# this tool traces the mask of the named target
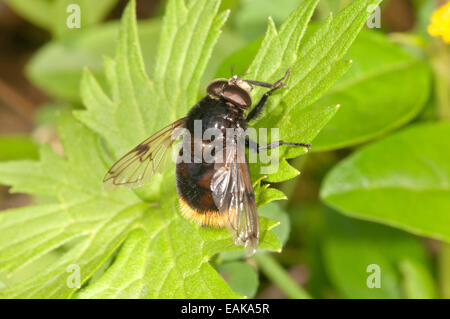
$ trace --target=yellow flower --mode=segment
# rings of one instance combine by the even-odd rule
[[[428,31],[430,35],[435,36],[441,36],[446,43],[450,43],[450,2],[447,3],[434,12],[431,19],[431,23],[428,27]]]

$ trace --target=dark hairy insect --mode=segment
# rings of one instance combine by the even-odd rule
[[[184,140],[184,146],[179,151],[176,169],[176,181],[182,215],[204,226],[225,227],[229,229],[236,245],[244,246],[247,254],[251,255],[256,251],[259,241],[259,222],[254,193],[245,156],[238,150],[239,136],[230,136],[229,129],[239,129],[246,130],[249,122],[260,114],[270,95],[278,89],[285,87],[284,81],[290,73],[289,69],[284,76],[273,84],[250,80],[244,80],[236,76],[226,79],[216,79],[209,84],[206,95],[190,110],[186,117],[178,120],[151,136],[122,157],[108,171],[103,182],[106,187],[115,186],[138,187],[148,183],[168,153],[170,148],[181,134],[176,132],[183,128],[188,134],[189,138]],[[200,121],[203,132],[210,128],[217,128],[221,133],[222,137],[220,157],[213,154],[213,161],[197,160],[194,149],[206,150],[213,142],[212,138],[197,138],[194,133],[195,125]],[[258,152],[263,149],[269,149],[284,145],[296,146],[310,148],[310,144],[278,141],[262,146],[246,138],[244,144]],[[250,93],[254,86],[260,86],[268,89],[253,109],[246,115],[245,111],[249,109],[252,103]],[[182,152],[189,152],[187,156]]]

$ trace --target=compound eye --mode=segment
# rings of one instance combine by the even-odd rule
[[[228,80],[224,79],[216,79],[209,84],[207,88],[207,94],[218,97],[222,97],[222,93],[225,87],[228,83]]]
[[[239,106],[243,107],[247,107],[251,106],[251,98],[248,92],[238,86],[226,86],[223,91],[222,96],[227,100]]]

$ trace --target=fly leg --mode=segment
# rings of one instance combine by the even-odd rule
[[[262,111],[263,108],[266,104],[269,96],[275,91],[281,88],[287,87],[283,81],[287,78],[291,71],[292,70],[288,69],[283,77],[274,83],[273,84],[262,82],[250,80],[244,80],[247,82],[253,85],[269,88],[269,90],[268,91],[264,93],[262,97],[257,104],[251,111],[248,115],[246,119],[247,122],[259,116]]]
[[[306,148],[308,151],[311,147],[311,143],[301,143],[289,142],[279,141],[273,142],[267,145],[261,146],[256,142],[252,140],[247,137],[245,141],[245,143],[246,147],[257,153],[259,153],[261,150],[270,149],[276,148],[282,145],[284,145],[302,147]]]
[[[311,144],[309,143],[298,143],[292,142],[276,141],[278,142],[273,142],[270,144],[258,147],[258,151],[266,149],[272,149],[278,147],[282,145],[287,145],[292,146],[303,147],[307,149],[308,150],[310,150],[311,146]]]

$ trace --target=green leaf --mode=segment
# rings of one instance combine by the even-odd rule
[[[156,229],[150,232],[140,229],[136,230],[130,235],[113,265],[98,281],[81,292],[77,297],[82,298],[196,298],[236,298],[240,296],[233,292],[208,263],[208,259],[202,256],[201,239],[198,235],[193,237],[188,241],[177,232],[171,233],[175,230],[181,230],[183,235],[194,235],[194,232],[186,232],[185,227],[180,227],[180,223],[167,221],[158,217],[151,219],[152,226]],[[193,256],[189,252],[196,252]],[[192,249],[192,243],[196,249]],[[175,244],[182,244],[180,247]],[[149,253],[151,257],[147,257]]]
[[[185,115],[191,106],[197,103],[198,93],[201,76],[205,69],[222,27],[229,15],[229,11],[218,12],[220,1],[215,0],[211,1],[191,1],[185,6],[182,1],[169,1],[165,17],[165,23],[161,33],[161,40],[159,48],[157,60],[152,78],[154,78],[156,90],[160,96],[159,107],[165,119],[169,117],[165,114],[168,110],[172,112],[170,119],[174,120]]]
[[[131,191],[125,189],[105,193],[102,188],[102,179],[107,167],[104,148],[97,134],[75,121],[71,115],[63,112],[58,129],[65,155],[64,159],[44,145],[40,153],[40,161],[13,161],[0,164],[0,183],[13,185],[12,190],[51,198],[50,203],[11,210],[0,214],[0,272],[9,279],[3,292],[4,296],[30,298],[41,297],[68,298],[78,289],[67,285],[69,266],[78,266],[80,270],[80,283],[85,285],[82,295],[127,297],[138,296],[149,298],[161,296],[200,298],[205,297],[238,297],[210,265],[209,258],[220,251],[239,250],[226,230],[206,229],[191,223],[179,214],[173,171],[167,179],[161,179],[161,200],[151,205],[144,202]],[[165,101],[165,97],[154,92],[155,85],[146,75],[139,47],[132,1],[125,11],[115,60],[105,58],[110,97],[87,70],[84,77],[83,95],[89,110],[76,113],[81,118],[94,126],[118,154],[152,132],[159,123],[154,122],[147,104],[153,97]],[[183,2],[171,1],[173,17],[178,22],[177,14],[185,15],[188,24],[180,27],[181,32],[177,37],[196,34],[196,41],[203,41],[206,52],[211,50],[226,15],[217,12],[219,2],[203,1],[189,2],[196,9],[184,7]],[[270,231],[277,223],[261,217],[260,249],[279,250],[281,245],[275,234]],[[38,266],[24,278],[20,271],[39,262],[56,252],[60,255],[57,261],[38,271]],[[87,281],[116,251],[123,242],[123,246],[111,267],[93,283]],[[187,65],[204,64],[205,56],[190,55],[181,59]],[[200,19],[199,11],[208,16],[211,24],[201,24],[201,30],[192,18]],[[102,282],[114,282],[113,291],[102,291]],[[128,276],[116,271],[124,262]],[[172,6],[177,3],[183,5],[176,10]],[[190,88],[179,86],[180,93]],[[204,70],[204,66],[198,65],[199,72]],[[141,255],[134,253],[135,248],[141,251]],[[173,46],[180,46],[179,41],[174,41]],[[200,82],[200,75],[194,81]],[[138,263],[141,267],[134,267]]]
[[[35,0],[31,1],[23,0],[6,0],[7,4],[15,11],[26,19],[35,24],[50,31],[53,35],[58,36],[71,31],[76,32],[77,29],[70,29],[67,25],[67,20],[73,11],[67,12],[69,5],[78,5],[80,9],[80,27],[82,28],[100,21],[104,18],[117,2],[117,0],[99,0],[95,1],[85,0],[55,0],[51,1],[45,0]]]
[[[53,40],[38,50],[27,65],[26,69],[27,75],[33,83],[50,95],[65,100],[81,103],[81,99],[79,94],[83,68],[87,67],[103,87],[107,85],[104,71],[103,56],[114,56],[116,41],[119,31],[120,22],[114,21],[81,29],[77,32],[69,33],[56,40]],[[155,62],[158,48],[157,44],[161,29],[161,19],[151,19],[138,22],[139,38],[147,72],[151,72]],[[209,82],[213,76],[221,60],[242,45],[242,41],[237,34],[227,31],[222,34],[222,40],[218,43],[214,50],[213,56],[204,76]]]
[[[262,207],[259,211],[259,215],[270,219],[278,222],[280,224],[272,231],[277,237],[283,245],[286,243],[289,237],[290,229],[290,222],[288,214],[278,204],[274,203],[270,203]],[[278,190],[271,188],[268,190],[277,191]]]
[[[59,132],[65,154],[63,159],[45,146],[41,150],[39,161],[14,161],[0,164],[0,183],[12,185],[12,190],[50,198],[49,203],[11,210],[0,215],[0,272],[8,278],[7,288],[2,291],[7,297],[71,297],[77,288],[67,286],[68,266],[79,265],[83,289],[77,297],[166,297],[181,298],[238,297],[208,262],[215,253],[242,249],[235,246],[226,229],[203,228],[188,221],[179,215],[173,170],[166,172],[164,178],[155,178],[149,187],[158,194],[149,205],[128,189],[105,193],[100,183],[109,163],[163,126],[180,117],[197,101],[201,77],[229,12],[219,12],[220,0],[197,0],[191,1],[171,0],[168,4],[153,71],[147,75],[139,43],[133,1],[127,7],[123,15],[114,59],[105,57],[106,83],[100,83],[90,71],[84,71],[80,92],[87,110],[74,113],[87,127],[75,122],[71,115],[63,114],[60,119]],[[346,10],[298,49],[298,44],[317,2],[304,2],[277,33],[272,23],[250,70],[258,80],[273,80],[289,66],[293,66],[294,73],[290,81],[292,89],[284,90],[282,104],[287,117],[274,117],[287,123],[283,130],[295,131],[288,123],[300,124],[306,139],[312,138],[335,112],[336,107],[303,108],[314,101],[347,69],[348,63],[340,60],[362,25],[367,14],[364,6],[375,1],[357,0]],[[278,223],[260,217],[260,249],[275,251],[281,250],[281,243],[272,230]],[[55,253],[60,257],[42,271],[32,272],[23,281],[18,278],[19,271]],[[258,203],[266,203],[283,195],[259,185]],[[109,268],[93,282],[88,281],[111,256],[118,254]],[[288,177],[298,173],[282,159],[281,176]],[[316,58],[307,60],[305,69],[302,57],[310,54]],[[302,114],[302,122],[287,119]],[[285,157],[299,155],[293,151],[285,153]],[[104,150],[105,143],[113,158]],[[267,114],[258,123],[268,119]],[[274,103],[281,99],[274,97]]]
[[[64,114],[61,119],[59,130],[65,153],[66,159],[61,158],[46,147],[41,150],[40,162],[28,161],[10,162],[0,165],[1,183],[14,185],[12,190],[54,198],[54,202],[47,205],[33,206],[9,211],[0,215],[0,257],[1,271],[9,275],[11,284],[2,292],[9,297],[68,297],[77,289],[66,286],[67,267],[71,265],[80,266],[82,284],[100,267],[126,238],[131,229],[140,224],[146,235],[141,244],[161,258],[154,259],[152,255],[140,256],[149,267],[142,295],[149,297],[169,293],[176,297],[236,296],[208,263],[210,256],[219,250],[236,249],[227,231],[205,230],[191,224],[177,213],[176,194],[173,184],[169,196],[165,196],[163,208],[146,212],[148,206],[129,190],[121,190],[111,193],[103,193],[101,182],[106,169],[103,159],[104,154],[96,134],[74,121],[71,116]],[[149,124],[143,121],[146,104],[153,86],[145,74],[138,44],[135,20],[133,12],[135,2],[131,2],[124,14],[116,60],[107,59],[107,71],[114,100],[110,99],[97,84],[91,75],[87,74],[85,82],[85,96],[93,107],[108,107],[113,115],[108,112],[97,114],[100,123],[107,127],[109,116],[131,113],[131,117],[121,119],[119,128],[111,126],[106,134],[118,133],[126,135],[121,139],[116,135],[110,141],[119,151],[129,147],[138,134],[144,135]],[[14,280],[14,274],[24,267],[58,248],[65,251],[59,260],[43,271],[19,282]],[[266,232],[276,223],[261,219],[262,231],[261,248],[279,249],[280,245],[275,235]],[[203,39],[209,38],[208,47],[218,31],[215,24],[213,31],[204,33]],[[138,125],[127,126],[125,119],[141,120]],[[197,238],[194,246],[185,238]],[[118,259],[127,254],[126,250],[121,250]],[[189,64],[197,56],[184,60]],[[169,277],[160,277],[166,270]],[[190,290],[177,289],[187,285]],[[135,89],[142,89],[137,97]],[[176,272],[183,268],[182,276]],[[202,12],[211,16],[214,20],[214,14]],[[124,245],[129,245],[130,237]],[[184,238],[183,234],[191,234]]]
[[[57,40],[53,40],[38,50],[27,65],[26,69],[27,75],[34,84],[51,95],[68,101],[80,102],[80,82],[84,67],[88,67],[102,85],[106,85],[103,64],[103,56],[114,56],[115,43],[119,30],[119,22],[110,22],[108,23],[81,29],[77,32],[67,34]],[[153,65],[157,49],[156,45],[161,27],[159,20],[150,20],[139,23],[139,34],[142,45],[142,54],[146,59],[147,65]]]
[[[350,62],[342,59],[344,55],[356,37],[370,13],[367,9],[369,5],[380,4],[381,0],[361,1],[354,1],[334,18],[330,17],[311,35],[302,40],[309,19],[317,5],[317,1],[306,1],[288,17],[278,32],[271,18],[268,27],[265,37],[257,54],[249,68],[247,77],[267,82],[273,82],[279,79],[288,67],[293,70],[287,82],[288,88],[270,100],[262,116],[252,123],[257,128],[276,127],[280,129],[280,140],[294,142],[311,142],[320,131],[335,114],[338,102],[331,104],[311,105],[329,89],[349,68]],[[289,165],[281,160],[279,172],[268,176],[267,180],[273,182],[279,182],[296,176],[298,173],[292,170],[287,174]],[[292,158],[304,153],[305,149],[282,147],[281,157]],[[253,97],[259,96],[263,90],[256,89]]]
[[[430,74],[429,69],[425,62],[418,60],[387,40],[385,36],[372,31],[364,31],[358,38],[349,50],[346,56],[354,61],[353,66],[324,97],[314,104],[318,106],[338,103],[342,105],[342,109],[319,134],[314,142],[313,149],[320,151],[345,147],[361,143],[380,136],[401,126],[413,119],[420,112],[428,98],[430,90]]]
[[[450,209],[450,140],[446,137],[450,136],[450,123],[436,123],[432,124],[415,126],[363,148],[338,164],[326,177],[321,190],[321,197],[326,203],[341,212],[354,217],[375,221],[397,227],[416,234],[427,236],[450,242],[450,217],[448,213]]]
[[[167,182],[168,190],[162,194],[163,201],[158,209],[151,209],[141,222],[141,229],[136,230],[126,241],[115,262],[98,281],[81,291],[77,298],[236,298],[240,296],[233,292],[211,266],[208,262],[211,256],[220,251],[242,250],[234,245],[228,231],[224,229],[204,228],[199,225],[194,225],[179,215],[176,209],[178,205],[173,183]],[[276,236],[271,230],[277,223],[264,218],[260,218],[261,232],[259,249],[278,250],[281,245]],[[123,275],[126,270],[127,276]]]
[[[285,211],[280,206],[275,203],[269,203],[275,200],[286,199],[285,195],[280,191],[273,188],[269,188],[269,184],[267,184],[260,188],[259,186],[255,187],[255,192],[257,195],[257,206],[259,207],[258,212],[259,216],[270,220],[269,228],[272,232],[267,233],[266,241],[273,241],[277,243],[277,245],[266,246],[267,249],[272,250],[281,251],[281,247],[286,243],[289,237],[290,229],[290,222],[289,217]],[[219,262],[234,261],[245,257],[245,253],[242,251],[227,251],[219,254],[218,260]],[[260,201],[263,199],[267,201]]]
[[[324,258],[324,264],[331,280],[343,297],[350,298],[400,298],[410,295],[409,290],[403,291],[403,286],[415,286],[424,287],[430,284],[430,270],[427,264],[426,251],[419,241],[409,234],[382,225],[345,218],[333,212],[327,212],[326,217],[326,229],[323,235],[322,249]],[[405,264],[414,264],[419,266],[423,276],[414,275],[400,276]],[[368,282],[374,284],[375,268],[370,267],[376,267],[379,275],[379,287],[369,287]]]
[[[221,264],[217,267],[218,270],[225,279],[232,289],[236,292],[248,298],[252,298],[255,296],[259,283],[258,274],[253,267],[246,263],[238,261],[228,262]]]
[[[314,103],[319,98],[345,73],[351,64],[349,60],[341,60],[345,53],[350,46],[369,15],[367,7],[382,1],[355,1],[344,10],[335,19],[331,17],[320,26],[307,34],[302,40],[309,19],[317,3],[316,1],[304,1],[300,7],[290,15],[280,28],[278,33],[273,22],[269,17],[269,26],[258,52],[256,49],[261,41],[256,40],[246,47],[238,51],[224,61],[219,69],[219,77],[228,74],[228,65],[235,65],[238,73],[244,73],[244,67],[257,51],[256,55],[245,77],[269,82],[273,82],[280,78],[287,68],[292,68],[292,73],[288,81],[288,88],[283,90],[281,94],[271,97],[265,111],[261,117],[252,123],[256,128],[275,127],[280,129],[280,141],[313,142],[313,149],[316,143],[314,139],[336,113],[339,108],[340,99],[327,99]],[[265,176],[265,180],[271,182],[280,182],[297,176],[300,173],[286,162],[284,158],[292,158],[303,154],[306,150],[297,148],[282,147],[280,165],[275,174]],[[258,174],[261,164],[250,165],[252,176],[263,177]],[[255,89],[254,98],[260,96],[262,89]]]
[[[59,131],[66,158],[62,158],[45,146],[40,151],[40,161],[25,160],[0,163],[0,183],[12,185],[12,191],[51,197],[56,201],[49,204],[32,206],[9,210],[0,214],[0,273],[5,272],[14,283],[14,275],[29,264],[38,260],[54,250],[66,244],[73,244],[73,248],[66,253],[56,262],[37,275],[37,273],[4,290],[4,294],[10,297],[34,298],[38,297],[61,298],[69,296],[73,290],[65,285],[67,275],[66,266],[76,263],[81,269],[81,280],[85,281],[101,262],[114,251],[144,210],[131,205],[138,202],[137,197],[132,193],[124,191],[108,194],[102,192],[101,183],[104,166],[100,159],[97,137],[67,114],[63,114],[60,119]]]
[[[430,90],[430,75],[429,68],[426,63],[412,56],[397,46],[388,41],[385,36],[373,31],[363,31],[346,53],[347,58],[352,59],[353,64],[349,71],[321,98],[308,108],[317,108],[324,105],[340,104],[342,108],[320,132],[314,140],[313,151],[321,151],[338,148],[346,147],[367,141],[381,136],[412,120],[421,111],[427,100]],[[222,77],[229,75],[229,65],[234,65],[238,74],[245,74],[245,67],[257,51],[261,40],[256,40],[244,48],[238,51],[224,61],[219,69],[218,75]],[[311,36],[312,31],[307,31],[307,36]],[[280,177],[281,181],[287,177]]]
[[[124,14],[119,45],[115,60],[106,59],[106,70],[112,95],[112,99],[105,94],[92,76],[86,72],[82,84],[82,94],[88,110],[76,113],[79,118],[105,137],[117,155],[119,155],[166,123],[181,115],[184,108],[194,103],[186,103],[186,95],[194,102],[199,83],[206,61],[227,14],[217,12],[219,1],[191,1],[189,7],[185,7],[183,1],[171,1],[168,5],[167,13],[161,35],[160,51],[153,76],[158,80],[150,80],[143,72],[144,67],[140,56],[135,24],[131,5]],[[142,266],[151,285],[134,287],[131,291],[127,287],[134,284],[134,278],[143,278],[139,272],[131,272],[129,277],[123,278],[116,265],[120,261],[127,266],[135,263],[135,254],[131,260],[127,251],[121,251],[118,259],[100,280],[79,295],[83,298],[87,296],[116,297],[132,296],[151,297],[189,297],[236,296],[229,288],[225,289],[224,283],[207,262],[211,255],[220,251],[237,249],[232,243],[230,236],[225,230],[218,231],[195,226],[178,215],[175,190],[172,186],[169,191],[159,196],[165,199],[159,217],[159,227],[156,216],[143,224],[147,240],[139,245],[146,251],[152,251],[154,256],[141,257]],[[262,235],[260,249],[280,250],[280,244],[276,236],[266,230],[275,227],[275,223],[261,218]],[[190,44],[184,40],[190,38],[195,34],[195,44]],[[181,54],[193,46],[197,48],[187,55]],[[200,25],[195,22],[203,16],[207,16]],[[190,68],[193,71],[185,74],[179,71]],[[199,281],[194,288],[182,288],[192,286],[192,281]],[[134,248],[134,240],[128,239],[125,246],[131,241],[130,245]],[[186,75],[194,77],[185,83]],[[147,101],[155,101],[150,109]],[[111,286],[119,288],[110,290],[104,287]],[[173,184],[174,177],[166,178]],[[203,281],[211,282],[208,286],[204,286]],[[106,106],[108,115],[102,114]],[[169,61],[166,56],[174,55]],[[166,95],[169,89],[173,94]],[[167,272],[167,277],[160,275]],[[171,33],[177,29],[176,35]],[[180,96],[175,98],[177,91]],[[185,93],[185,99],[180,98]],[[173,24],[178,25],[175,30]]]
[[[160,209],[151,211],[148,218],[144,218],[142,228],[136,231],[128,238],[114,263],[98,281],[81,291],[77,298],[236,298],[240,296],[231,290],[214,270],[208,262],[210,256],[220,251],[238,250],[225,229],[202,228],[198,225],[194,225],[182,217],[175,210],[178,202],[172,190],[172,194],[164,194],[165,200]],[[260,249],[276,250],[281,246],[273,232],[266,231],[277,225],[273,222],[261,217],[260,221],[262,230]]]

